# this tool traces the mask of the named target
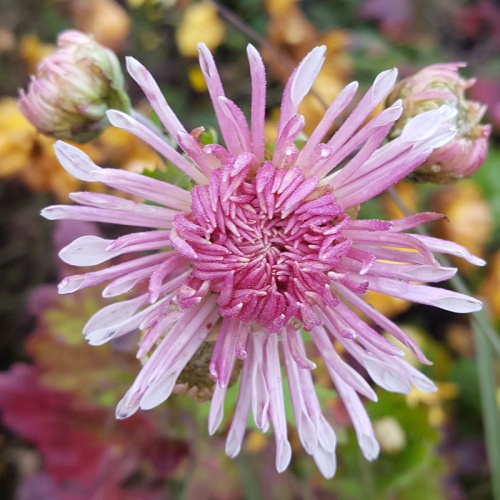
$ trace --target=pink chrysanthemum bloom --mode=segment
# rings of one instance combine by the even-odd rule
[[[122,254],[141,253],[138,257],[108,268],[63,279],[59,293],[69,293],[108,281],[102,295],[114,298],[147,281],[147,291],[106,307],[92,317],[83,331],[91,344],[97,345],[140,329],[146,330],[137,355],[146,361],[136,380],[117,407],[117,418],[127,418],[139,409],[151,409],[168,399],[182,370],[208,337],[217,337],[208,370],[217,381],[211,403],[208,431],[215,432],[223,418],[223,404],[234,366],[241,366],[239,396],[226,443],[226,453],[233,458],[240,452],[250,409],[257,426],[265,432],[273,425],[277,451],[276,469],[283,472],[292,457],[285,416],[280,357],[287,377],[298,434],[307,453],[313,456],[324,477],[334,476],[336,436],[321,412],[313,381],[314,364],[307,356],[301,332],[307,331],[325,363],[337,391],[351,417],[363,455],[372,461],[380,450],[360,396],[376,400],[372,386],[335,351],[334,341],[339,342],[379,385],[393,392],[409,393],[411,384],[424,391],[435,391],[433,383],[403,359],[403,351],[359,317],[360,312],[410,350],[421,363],[429,363],[415,342],[402,330],[363,300],[367,289],[456,312],[468,312],[480,309],[480,301],[448,290],[420,284],[445,280],[454,274],[455,269],[439,267],[432,252],[442,252],[460,256],[476,264],[484,263],[459,246],[447,241],[405,233],[409,229],[441,216],[427,212],[394,221],[354,220],[347,213],[412,172],[435,149],[454,137],[446,107],[424,113],[411,120],[396,140],[380,145],[402,111],[399,101],[366,123],[369,116],[391,91],[396,78],[396,70],[383,71],[333,137],[324,137],[355,95],[357,84],[352,82],[334,100],[319,125],[300,151],[294,143],[304,125],[304,117],[296,113],[301,101],[308,92],[324,61],[325,47],[316,48],[297,66],[284,91],[274,152],[265,151],[264,132],[266,84],[264,64],[255,48],[248,46],[252,92],[251,127],[236,104],[226,97],[211,53],[200,44],[200,61],[225,145],[202,145],[180,124],[147,69],[129,57],[127,69],[145,93],[161,121],[186,155],[179,153],[147,127],[120,111],[107,112],[111,123],[141,138],[184,172],[196,184],[191,191],[131,172],[98,168],[82,151],[60,142],[55,147],[64,168],[83,180],[99,182],[154,203],[144,204],[104,194],[76,193],[71,197],[79,206],[53,206],[42,211],[45,218],[95,221],[157,229],[137,232],[111,240],[90,236],[77,239],[59,254],[66,263],[82,266],[97,265]]]

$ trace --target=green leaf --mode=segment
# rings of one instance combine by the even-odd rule
[[[154,170],[145,170],[141,173],[148,177],[165,182],[172,184],[187,190],[189,192],[192,188],[192,182],[190,178],[185,174],[181,170],[171,163],[167,163],[167,165],[165,169],[158,168]]]

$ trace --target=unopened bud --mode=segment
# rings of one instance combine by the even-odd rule
[[[464,92],[475,83],[475,79],[462,79],[458,69],[466,65],[462,63],[448,63],[429,66],[400,82],[388,98],[389,105],[401,98],[404,111],[401,117],[395,124],[389,135],[392,140],[400,135],[405,124],[416,115],[446,105],[456,111],[453,121],[457,129],[456,137],[445,145],[434,150],[424,163],[409,176],[410,180],[422,182],[444,183],[470,176],[482,166],[486,157],[491,129],[491,125],[481,125],[480,122],[487,108],[478,102],[467,100]]]
[[[22,112],[40,132],[61,139],[68,139],[79,142],[85,142],[95,137],[107,126],[106,111],[110,109],[129,110],[130,104],[128,96],[124,90],[124,78],[118,58],[114,52],[98,43],[88,36],[78,31],[66,31],[58,36],[58,51],[41,61],[29,85],[27,93],[20,89],[19,105]]]

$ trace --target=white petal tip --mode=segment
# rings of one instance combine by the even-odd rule
[[[109,121],[112,125],[118,128],[121,128],[126,130],[131,127],[133,123],[131,118],[123,112],[116,110],[107,110],[106,114]]]
[[[325,59],[326,46],[319,46],[314,49],[302,60],[292,78],[290,93],[291,102],[297,107],[309,91],[313,83],[320,71]]]
[[[73,176],[81,180],[88,182],[95,182],[95,179],[90,175],[90,171],[99,168],[84,152],[75,146],[69,144],[59,140],[54,145],[54,151],[58,160],[65,170]]]
[[[128,71],[131,75],[136,73],[136,72],[144,67],[140,62],[133,57],[128,55],[125,59],[126,63],[126,66]]]
[[[107,246],[110,244],[111,240],[106,240],[96,236],[90,235],[78,238],[64,248],[59,252],[59,256],[65,263],[76,266],[91,266],[100,264],[108,260],[113,257],[115,253],[106,251]]]
[[[140,402],[140,408],[144,410],[149,410],[163,403],[170,395],[174,387],[178,375],[175,371],[174,373],[170,373],[163,377],[150,387],[146,391]]]
[[[87,337],[87,343],[92,346],[95,347],[103,345],[107,342],[108,339],[95,339]]]
[[[460,297],[452,296],[436,299],[432,300],[432,305],[451,312],[460,313],[469,313],[476,312],[482,309],[483,305],[481,301],[467,296]]]
[[[384,71],[377,75],[374,81],[372,89],[372,102],[378,102],[384,98],[392,89],[396,81],[398,73],[397,69],[394,68],[389,70]]]
[[[258,50],[252,44],[248,44],[247,47],[247,54],[250,56],[255,57],[259,57],[260,59],[260,54]]]
[[[326,479],[330,479],[334,477],[336,470],[336,457],[334,452],[329,452],[321,448],[314,455],[314,459],[318,468],[321,473]]]
[[[423,392],[430,393],[437,392],[438,390],[437,386],[430,380],[426,378],[420,378],[416,380],[413,380],[413,384],[414,384],[416,388]]]
[[[77,276],[73,277],[64,278],[58,285],[58,294],[65,294],[72,293],[78,290],[84,285],[85,279]]]
[[[127,400],[125,396],[118,404],[115,411],[115,415],[117,419],[121,420],[129,417],[136,413],[139,407],[138,403],[134,405],[129,405]]]
[[[226,441],[225,451],[226,455],[230,458],[234,458],[240,453],[241,449],[241,441],[235,438],[235,437],[230,431]]]
[[[365,434],[363,434],[359,437],[358,441],[364,457],[369,461],[375,460],[378,456],[380,452],[380,446],[377,440],[372,436]]]
[[[288,466],[291,460],[292,454],[291,445],[287,440],[283,439],[279,439],[277,443],[276,468],[278,473],[284,472]]]
[[[48,220],[52,220],[51,217],[51,212],[50,207],[46,207],[48,208],[45,208],[40,211],[40,215]]]

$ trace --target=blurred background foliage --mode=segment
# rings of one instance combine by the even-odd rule
[[[290,425],[295,456],[288,471],[278,476],[273,467],[273,441],[253,429],[248,432],[244,453],[234,461],[226,458],[222,448],[232,408],[229,395],[225,424],[215,437],[209,438],[206,428],[207,405],[176,395],[160,408],[117,423],[114,419],[114,406],[141,366],[134,356],[135,338],[98,348],[86,346],[80,333],[85,322],[103,303],[98,293],[86,291],[73,296],[56,296],[56,281],[73,271],[55,260],[57,250],[88,228],[46,222],[38,216],[41,208],[55,201],[67,201],[69,191],[88,189],[61,169],[52,150],[53,140],[37,133],[19,112],[16,103],[17,89],[25,87],[38,62],[53,51],[57,33],[72,27],[94,35],[96,40],[116,51],[122,61],[129,53],[142,62],[154,75],[172,107],[188,129],[216,125],[196,56],[196,43],[203,40],[215,53],[228,96],[248,112],[250,93],[245,47],[250,41],[262,51],[268,70],[268,104],[266,134],[273,138],[282,88],[291,70],[313,46],[326,44],[328,58],[311,95],[300,107],[311,132],[328,104],[345,84],[356,78],[365,89],[379,72],[395,65],[404,77],[436,61],[467,61],[463,74],[479,78],[467,95],[488,105],[487,121],[493,124],[492,144],[486,163],[469,181],[439,186],[400,184],[395,188],[410,209],[445,212],[451,220],[433,225],[430,232],[461,244],[488,261],[487,268],[478,270],[457,259],[456,263],[474,291],[488,304],[495,327],[500,325],[500,55],[500,6],[492,0],[228,0],[220,3],[183,0],[0,0],[0,277],[0,489],[3,498],[36,499],[257,499],[261,498],[298,499],[328,498],[351,499],[485,499],[493,497],[485,450],[474,347],[469,319],[373,294],[369,301],[412,333],[434,364],[424,369],[437,383],[439,392],[428,395],[415,391],[406,397],[379,391],[379,403],[367,403],[382,450],[379,460],[369,464],[361,456],[345,410],[334,394],[319,356],[317,375],[321,402],[338,435],[338,470],[335,479],[326,482],[301,450],[299,440]],[[99,164],[173,178],[176,172],[159,170],[163,162],[154,152],[124,131],[111,128],[82,148]],[[361,208],[363,217],[399,218],[402,214],[389,196],[385,195]],[[137,86],[128,79],[128,89],[137,110],[150,112]]]

